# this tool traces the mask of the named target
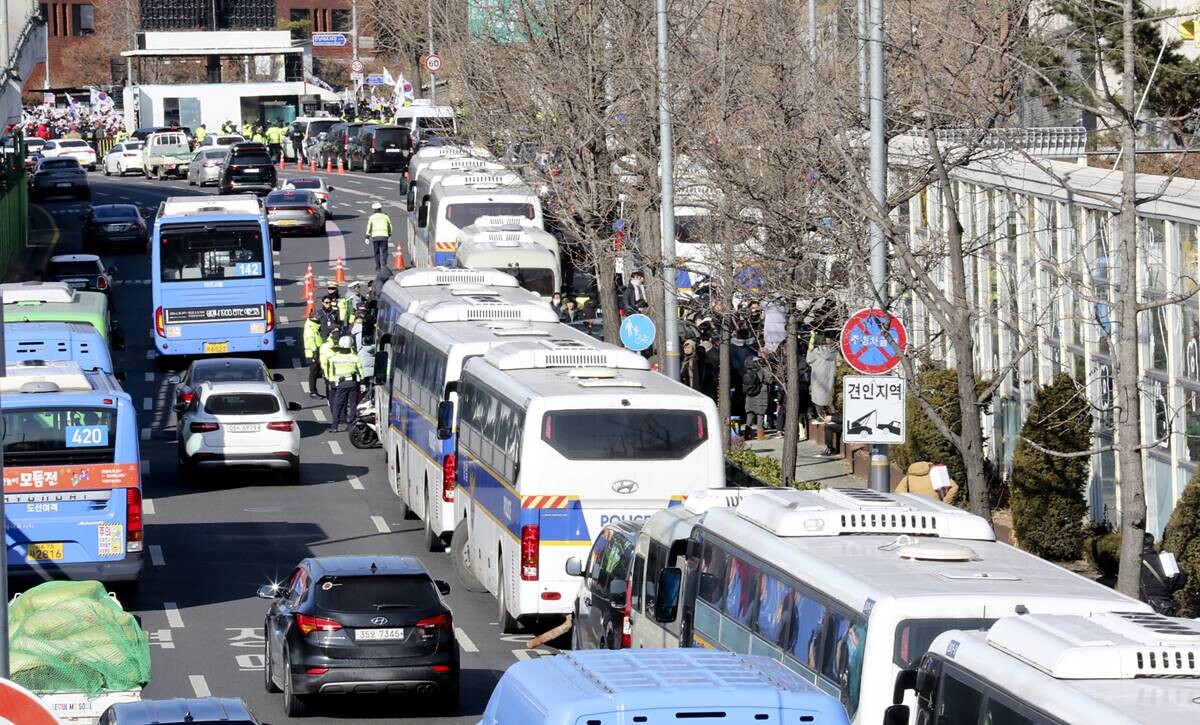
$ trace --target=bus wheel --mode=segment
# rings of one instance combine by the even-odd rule
[[[468,538],[466,520],[462,519],[456,527],[451,542],[451,554],[452,564],[465,590],[474,593],[483,593],[487,590],[470,571],[469,561]]]
[[[502,634],[517,634],[520,630],[520,625],[518,620],[510,615],[507,605],[507,585],[503,563],[501,560],[498,564],[498,589],[497,593],[498,615],[498,621]],[[502,555],[498,551],[498,556]]]

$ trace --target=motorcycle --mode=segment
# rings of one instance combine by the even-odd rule
[[[357,449],[368,449],[381,447],[373,398],[366,396],[357,404],[357,418],[348,431],[349,442]]]

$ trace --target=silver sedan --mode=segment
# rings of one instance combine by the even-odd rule
[[[219,182],[223,161],[227,154],[227,150],[221,147],[216,149],[202,149],[196,153],[188,167],[187,178],[189,185],[195,185],[204,186],[211,183],[215,184]]]

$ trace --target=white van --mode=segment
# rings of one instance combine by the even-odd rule
[[[521,217],[531,226],[543,229],[543,218],[540,200],[536,192],[513,173],[490,170],[484,173],[458,173],[439,176],[434,179],[429,192],[415,212],[415,234],[409,237],[417,259],[431,259],[434,265],[449,265],[453,263],[459,230],[475,223],[478,218],[488,216]]]
[[[450,137],[457,135],[457,124],[455,110],[450,106],[432,106],[415,102],[410,106],[402,106],[395,111],[395,124],[409,128],[414,142],[423,140],[431,136]]]

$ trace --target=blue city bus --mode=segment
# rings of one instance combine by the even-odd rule
[[[109,373],[114,372],[111,354],[102,334],[89,324],[70,322],[9,322],[4,324],[5,360],[8,364],[31,361],[76,361],[85,370],[99,370]]]
[[[152,308],[155,350],[160,360],[172,356],[219,355],[241,352],[274,356],[276,318],[272,250],[273,242],[259,198],[249,195],[223,197],[172,197],[161,204],[154,226],[151,257]]]
[[[78,363],[34,361],[7,365],[5,377],[0,377],[0,407],[2,411],[7,560],[11,580],[89,579],[135,586],[142,574],[144,537],[138,425],[131,397],[118,386],[114,376],[99,370],[84,370]]]

